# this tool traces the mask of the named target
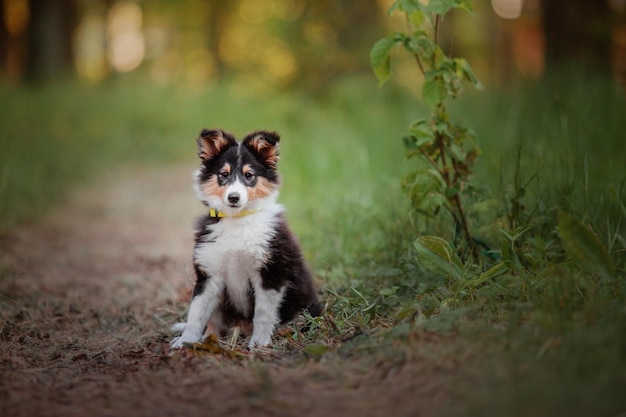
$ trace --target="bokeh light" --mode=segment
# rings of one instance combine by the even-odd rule
[[[115,4],[110,10],[108,19],[107,32],[108,45],[107,56],[113,68],[119,72],[128,72],[138,67],[144,59],[145,53],[145,42],[144,37],[141,31],[143,14],[141,8],[137,3],[129,2],[121,2]]]
[[[520,17],[522,11],[523,5],[523,0],[491,0],[491,2],[494,12],[499,16],[506,19],[515,19]]]

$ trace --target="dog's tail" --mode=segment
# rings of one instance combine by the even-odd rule
[[[170,330],[173,332],[182,332],[184,331],[186,327],[186,323],[184,322],[179,322],[170,326]]]

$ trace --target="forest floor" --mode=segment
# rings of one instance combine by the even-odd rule
[[[190,168],[177,166],[160,169],[137,168],[111,174],[105,179],[74,192],[67,202],[36,223],[21,226],[0,238],[0,414],[4,416],[162,416],[187,415],[324,416],[433,415],[452,400],[449,387],[471,383],[471,368],[476,366],[475,350],[461,347],[453,335],[413,331],[402,343],[402,358],[397,357],[398,350],[362,349],[344,354],[310,355],[299,349],[278,348],[249,353],[240,342],[237,356],[169,351],[169,326],[185,310],[194,279],[190,267],[193,219],[202,209],[190,188]]]

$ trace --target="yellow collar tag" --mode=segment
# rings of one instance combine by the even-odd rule
[[[255,213],[255,211],[250,210],[246,211],[242,211],[238,213],[232,215],[228,215],[225,213],[210,207],[209,212],[209,217],[216,218],[233,218],[242,217]]]

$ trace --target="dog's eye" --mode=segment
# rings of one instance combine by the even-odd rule
[[[227,171],[223,171],[219,172],[219,177],[222,179],[227,179],[229,175],[229,172]]]
[[[250,180],[254,178],[256,176],[251,172],[249,171],[245,173],[244,176],[246,180]]]

